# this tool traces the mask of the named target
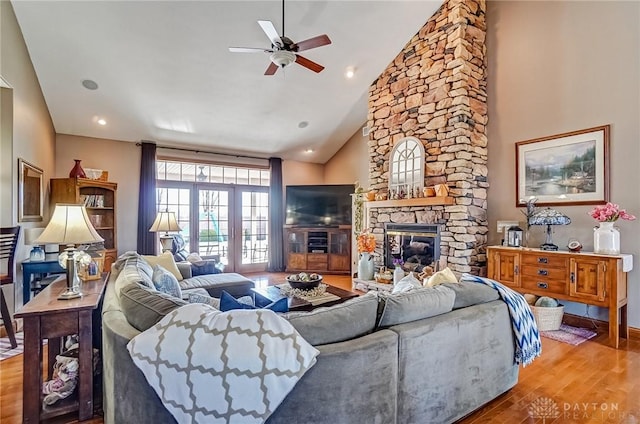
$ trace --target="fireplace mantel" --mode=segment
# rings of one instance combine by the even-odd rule
[[[429,197],[405,199],[376,201],[365,201],[366,208],[400,207],[421,206],[444,205],[454,205],[454,198],[449,196],[445,196],[441,197]]]

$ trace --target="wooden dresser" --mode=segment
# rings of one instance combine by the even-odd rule
[[[546,251],[535,249],[493,246],[487,248],[488,277],[497,281],[521,293],[528,293],[597,306],[609,308],[609,344],[618,349],[620,337],[628,338],[627,308],[627,274],[632,268],[632,255],[604,255],[586,252],[576,253],[561,251]]]

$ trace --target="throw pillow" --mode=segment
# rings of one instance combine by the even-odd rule
[[[240,301],[225,291],[222,291],[220,302],[220,310],[224,312],[231,310],[238,309],[268,309],[277,312],[285,313],[288,312],[288,298],[283,298],[261,308],[257,307],[252,304],[241,303]]]
[[[393,288],[392,293],[397,293],[408,292],[422,287],[421,283],[414,275],[411,271],[407,276],[403,277],[399,282],[395,284]]]
[[[215,260],[203,260],[201,261],[191,262],[191,271],[193,276],[212,274],[217,274],[223,272],[216,266],[218,265]]]
[[[129,324],[140,331],[144,331],[156,324],[159,321],[168,313],[179,307],[188,304],[185,301],[147,287],[140,283],[136,282],[123,287],[120,294],[120,303],[122,310]]]
[[[160,265],[156,265],[153,269],[152,281],[156,289],[161,292],[180,298],[182,298],[182,294],[180,286],[178,281],[174,275],[170,272]]]
[[[187,299],[189,303],[200,303],[209,305],[218,310],[220,310],[220,300],[209,296],[196,293],[189,293]]]
[[[193,252],[189,254],[186,259],[187,261],[192,263],[195,262],[199,262],[203,260],[201,256],[198,254],[194,252]]]
[[[135,256],[128,257],[122,261],[119,260],[119,273],[116,280],[115,287],[118,298],[123,287],[136,282],[143,284],[151,289],[156,290],[152,280],[153,271],[145,260],[134,252]]]
[[[156,265],[160,265],[170,272],[175,276],[178,281],[182,281],[183,277],[178,268],[172,254],[169,252],[165,252],[160,255],[155,256],[151,255],[145,255],[141,256],[153,267]]]
[[[435,273],[426,281],[425,286],[429,287],[433,287],[439,284],[446,283],[458,283],[457,278],[451,269],[447,267],[442,270]]]
[[[408,292],[403,293],[391,294],[380,292],[381,301],[384,302],[381,306],[382,311],[378,325],[380,327],[386,327],[427,318],[452,311],[455,299],[455,292],[447,287],[440,285],[432,288],[422,288]]]

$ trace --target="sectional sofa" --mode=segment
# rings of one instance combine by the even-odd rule
[[[518,379],[518,367],[514,361],[514,340],[507,308],[494,290],[483,285],[464,283],[413,294],[386,296],[370,293],[335,306],[283,315],[305,339],[320,351],[316,364],[307,372],[270,417],[267,423],[373,423],[386,424],[451,423],[465,416],[513,387]],[[133,272],[129,272],[125,281],[115,272],[107,286],[102,313],[103,341],[104,423],[170,423],[175,421],[129,356],[126,346],[130,340],[169,311],[185,303],[179,299],[172,299],[141,287]],[[147,309],[153,303],[152,312],[146,311],[141,321],[138,309]]]

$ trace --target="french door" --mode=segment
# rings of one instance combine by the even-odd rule
[[[268,259],[268,187],[248,186],[234,186],[205,183],[186,184],[182,182],[173,182],[165,181],[159,184],[158,193],[158,209],[174,211],[182,229],[181,233],[187,242],[191,252],[196,252],[204,258],[217,256],[224,265],[226,272],[247,272],[264,270]]]

